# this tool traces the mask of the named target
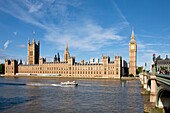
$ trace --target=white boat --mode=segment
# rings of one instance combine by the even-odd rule
[[[78,86],[78,83],[75,81],[69,82],[71,81],[66,81],[68,82],[61,82],[60,84],[63,86]]]

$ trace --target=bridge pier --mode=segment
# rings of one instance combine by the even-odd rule
[[[139,74],[140,81],[143,86],[143,74]]]
[[[170,113],[170,75],[163,75],[155,74],[157,75],[153,74],[151,75],[150,76],[146,74],[140,74],[141,85],[142,84],[143,84],[143,88],[147,90],[148,91],[150,91],[150,98],[149,102],[154,103],[152,104],[156,104],[154,105],[159,108],[163,108],[164,112],[166,112]]]
[[[144,89],[148,90],[147,89],[147,84],[148,78],[147,80],[147,75],[143,75],[143,85]]]
[[[156,102],[156,92],[157,94],[156,90],[157,92],[156,85],[156,74],[155,76],[154,74],[150,76],[151,85],[150,83],[151,87],[150,85],[150,102]]]

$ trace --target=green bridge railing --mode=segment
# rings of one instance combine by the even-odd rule
[[[157,74],[156,76],[156,80],[170,86],[170,75]]]

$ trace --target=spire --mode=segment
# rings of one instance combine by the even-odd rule
[[[58,62],[60,62],[60,58],[59,51],[57,55],[58,55]]]
[[[66,51],[68,51],[68,41],[66,44]]]
[[[28,36],[28,44],[30,44],[30,40]]]
[[[40,40],[38,40],[38,45],[40,45]]]
[[[55,53],[54,62],[58,61],[57,60],[57,57]]]
[[[68,43],[67,41],[66,48],[64,54],[64,61],[67,62],[70,57],[70,55],[68,49]]]
[[[20,58],[20,63],[18,64],[22,65],[22,60]]]
[[[58,57],[59,58],[60,58],[59,51],[57,55]]]
[[[131,40],[132,39],[134,39],[135,38],[134,33],[134,28],[132,28]]]
[[[35,43],[35,39],[33,37],[32,43]]]

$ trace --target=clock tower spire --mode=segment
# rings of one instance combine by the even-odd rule
[[[134,30],[132,30],[131,39],[131,40],[129,44],[129,74],[134,74],[132,75],[136,76],[136,61],[137,53],[136,55],[137,51],[137,45],[135,39]]]
[[[132,29],[131,39],[132,39],[136,38],[134,36],[134,29]]]

